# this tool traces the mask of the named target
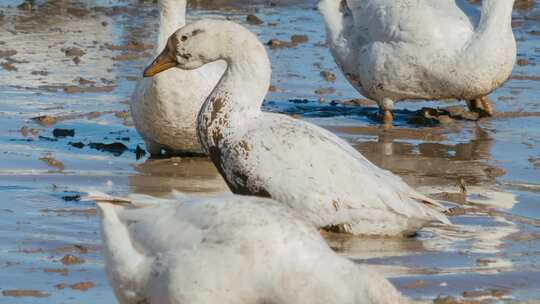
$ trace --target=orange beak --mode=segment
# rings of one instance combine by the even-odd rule
[[[151,77],[159,73],[171,68],[175,67],[177,64],[175,59],[169,50],[168,44],[167,46],[157,58],[144,70],[143,75],[145,77]]]

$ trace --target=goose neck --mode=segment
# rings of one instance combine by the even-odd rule
[[[210,112],[215,112],[217,108],[222,112],[244,116],[253,113],[259,113],[270,84],[271,72],[270,63],[265,50],[262,44],[260,48],[247,48],[249,49],[237,48],[232,56],[223,56],[223,60],[227,61],[227,69],[216,87],[210,95],[203,106],[202,110],[203,114],[210,114]]]
[[[497,32],[506,31],[511,30],[511,20],[514,3],[514,0],[484,0],[482,4],[481,18],[478,30],[480,32],[492,31]]]
[[[217,129],[221,135],[223,128],[228,128],[233,131],[238,129],[240,125],[261,113],[261,107],[270,84],[271,72],[270,62],[263,46],[230,48],[231,54],[222,56],[220,60],[225,60],[228,66],[220,81],[203,105],[198,117],[198,133],[203,147],[217,145],[219,140],[206,136],[211,133],[215,134]]]
[[[186,0],[161,0],[158,2],[159,10],[159,31],[156,51],[158,55],[165,47],[169,37],[177,30],[185,25],[186,5]]]

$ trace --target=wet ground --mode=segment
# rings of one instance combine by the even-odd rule
[[[93,188],[117,194],[136,192],[165,196],[171,189],[204,193],[225,191],[226,187],[213,166],[205,159],[178,158],[150,160],[136,147],[145,148],[129,119],[127,102],[142,68],[152,52],[152,37],[157,23],[155,5],[150,1],[107,0],[67,1],[35,1],[19,6],[22,1],[3,0],[0,7],[0,221],[0,303],[116,303],[106,280],[100,251],[99,224],[94,204],[79,200],[84,189]],[[295,39],[301,43],[269,50],[273,65],[273,86],[265,104],[267,110],[288,113],[327,127],[347,139],[373,162],[402,176],[410,183],[440,199],[464,205],[469,211],[452,219],[457,226],[452,229],[434,227],[421,231],[417,237],[405,240],[356,238],[328,235],[332,247],[342,255],[380,268],[405,295],[420,299],[438,299],[438,303],[455,303],[448,295],[464,303],[528,302],[537,304],[540,298],[540,116],[540,2],[532,1],[514,13],[514,27],[519,46],[519,62],[510,81],[490,96],[499,114],[495,118],[473,121],[462,118],[438,120],[417,114],[422,107],[441,108],[464,104],[456,101],[434,102],[402,102],[397,105],[395,129],[378,129],[373,104],[362,99],[346,82],[337,69],[325,45],[323,24],[313,2],[271,3],[248,1],[240,5],[231,5],[226,1],[212,2],[196,1],[190,18],[225,17],[246,24],[246,14],[255,13],[264,23],[260,25],[248,25],[265,43],[271,39],[290,41],[292,35],[307,35]]]

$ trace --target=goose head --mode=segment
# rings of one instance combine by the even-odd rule
[[[245,39],[247,35],[253,35],[248,30],[237,24],[229,21],[205,19],[192,23],[181,28],[171,35],[168,40],[165,48],[157,58],[144,70],[144,77],[150,77],[173,67],[188,70],[196,69],[205,64],[222,59],[226,61],[236,52],[235,49],[240,45],[249,47],[249,41],[253,39]]]

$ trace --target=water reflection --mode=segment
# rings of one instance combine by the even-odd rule
[[[483,217],[467,218],[467,224],[457,224],[447,227],[435,227],[427,229],[421,234],[420,239],[423,245],[426,250],[477,253],[495,255],[499,253],[504,245],[505,239],[511,235],[518,232],[519,230],[516,224],[507,220],[501,216],[495,216],[491,218]],[[438,236],[433,238],[432,233]]]
[[[208,193],[225,192],[230,191],[210,160],[206,158],[176,158],[166,159],[147,159],[144,163],[134,166],[137,173],[129,177],[129,184],[133,192],[142,194],[162,196],[168,194],[173,190],[184,192]]]
[[[453,226],[436,226],[423,229],[415,239],[368,239],[355,237],[330,235],[326,237],[332,247],[341,254],[353,259],[376,264],[388,275],[403,275],[409,273],[460,273],[474,271],[485,273],[514,267],[512,260],[504,256],[504,249],[510,241],[508,237],[520,231],[517,225],[501,216],[488,213],[490,208],[512,208],[517,202],[515,195],[497,187],[494,178],[499,175],[504,174],[503,170],[490,163],[494,140],[486,130],[477,125],[471,128],[469,140],[452,141],[447,138],[454,135],[436,128],[415,129],[397,128],[390,130],[368,127],[338,127],[333,130],[347,137],[360,152],[377,165],[401,175],[411,184],[421,191],[442,199],[462,204],[472,204],[477,208],[477,212],[452,218]],[[461,184],[466,184],[466,193],[461,193]],[[429,267],[431,260],[436,267]]]
[[[422,242],[416,238],[390,238],[368,237],[359,237],[333,233],[323,232],[323,236],[329,244],[333,250],[340,254],[352,259],[367,259],[377,257],[383,258],[386,257],[393,257],[407,255],[423,251],[424,249]]]
[[[386,275],[394,277],[410,274],[422,274],[437,273],[442,274],[475,272],[482,273],[493,273],[499,271],[512,269],[514,264],[511,258],[504,254],[505,250],[512,242],[511,237],[521,232],[517,225],[501,216],[467,216],[453,219],[455,225],[426,227],[420,231],[417,237],[408,239],[392,238],[366,238],[333,234],[324,234],[325,238],[333,249],[341,255],[359,262],[373,264]]]
[[[438,184],[454,184],[463,179],[469,184],[479,184],[480,182],[491,181],[496,177],[501,175],[505,172],[488,162],[491,156],[491,150],[494,142],[489,133],[477,125],[472,131],[472,137],[469,141],[452,143],[445,140],[445,135],[426,128],[413,130],[409,129],[397,129],[389,132],[381,131],[376,132],[370,131],[350,132],[356,130],[349,128],[340,128],[336,130],[365,139],[353,144],[359,151],[378,166],[404,176],[407,181],[413,185]],[[375,138],[377,140],[365,140],[366,136],[371,139]]]

